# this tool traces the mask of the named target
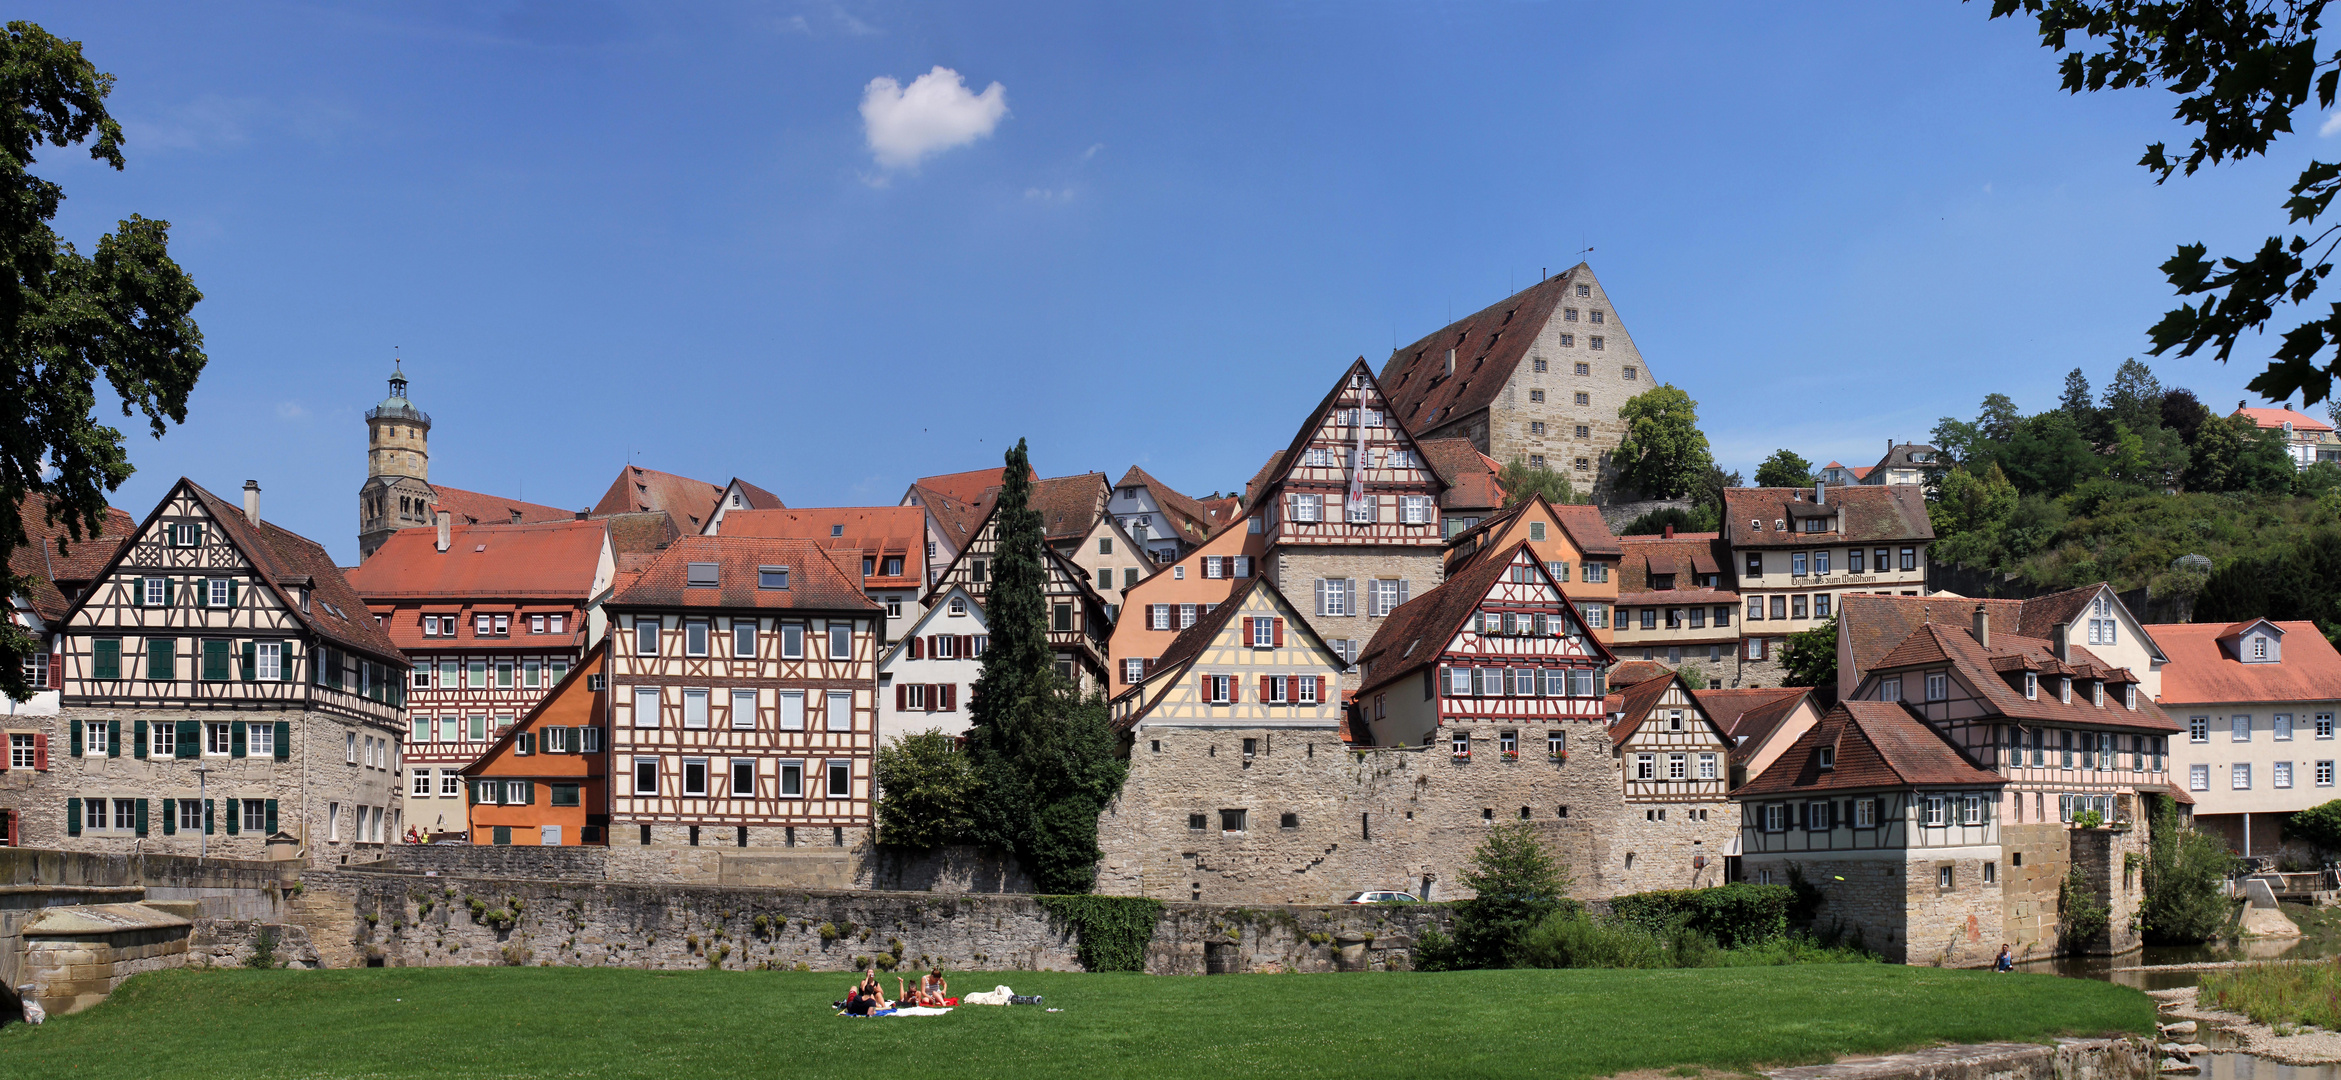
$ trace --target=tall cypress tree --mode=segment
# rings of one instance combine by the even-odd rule
[[[994,512],[995,539],[986,616],[990,638],[970,700],[968,751],[980,784],[974,815],[977,840],[1015,855],[1045,893],[1087,892],[1092,886],[1098,857],[1097,820],[1106,802],[1118,792],[1126,770],[1110,730],[1110,717],[1101,696],[1083,699],[1074,685],[1056,675],[1047,634],[1045,539],[1041,515],[1030,508],[1031,472],[1023,440],[1007,454],[1002,490]]]

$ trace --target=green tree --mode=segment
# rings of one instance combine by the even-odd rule
[[[2183,152],[2173,155],[2162,141],[2149,145],[2139,162],[2161,183],[2183,170],[2190,176],[2203,166],[2265,155],[2276,138],[2292,131],[2292,117],[2314,99],[2318,113],[2332,109],[2341,85],[2341,52],[2320,56],[2319,30],[2326,0],[1992,0],[1991,18],[2032,16],[2044,47],[2061,54],[2059,70],[2067,92],[2163,87],[2179,97],[2174,116],[2197,132]],[[2245,332],[2264,329],[2284,303],[2306,306],[2331,271],[2341,230],[2321,221],[2341,187],[2341,164],[2310,160],[2291,186],[2282,206],[2290,222],[2310,226],[2287,239],[2269,237],[2251,256],[2209,260],[2204,243],[2185,244],[2160,267],[2179,297],[2204,296],[2199,307],[2183,301],[2149,330],[2156,354],[2192,355],[2207,346],[2225,363]],[[2308,405],[2330,397],[2338,364],[2326,350],[2341,341],[2341,305],[2282,333],[2271,364],[2247,385],[2270,400],[2285,400],[2297,391]]]
[[[1505,506],[1510,507],[1526,501],[1534,495],[1542,494],[1547,502],[1556,505],[1574,504],[1583,501],[1568,476],[1547,467],[1532,467],[1520,455],[1516,455],[1499,470],[1498,482],[1504,493]]]
[[[2233,415],[2204,422],[2197,435],[2186,475],[2186,484],[2189,490],[2281,494],[2289,491],[2297,474],[2280,432],[2259,429],[2248,417]]]
[[[2285,837],[2305,840],[2323,852],[2341,852],[2341,800],[2334,800],[2291,814],[2284,824],[2282,832]]]
[[[1998,455],[1997,461],[2020,492],[2056,497],[2101,473],[2104,463],[2071,415],[2061,409],[2038,414],[2023,421]]]
[[[2166,392],[2162,400],[2160,415],[2162,426],[2178,434],[2183,442],[2190,447],[2195,443],[2201,426],[2211,419],[2211,414],[2190,389],[2178,388]]]
[[[1454,946],[1459,967],[1504,968],[1513,965],[1523,937],[1554,912],[1574,904],[1565,896],[1572,883],[1566,868],[1547,851],[1531,825],[1511,821],[1492,827],[1460,875],[1461,883],[1476,894],[1457,906]]]
[[[1662,535],[1669,526],[1679,532],[1713,531],[1700,528],[1701,520],[1696,514],[1678,507],[1666,506],[1649,511],[1634,519],[1615,532],[1620,536]]]
[[[2058,409],[2072,419],[2076,429],[2092,440],[2099,436],[2102,417],[2094,402],[2090,385],[2082,370],[2077,367],[2068,372]]]
[[[1833,615],[1829,620],[1789,636],[1781,658],[1785,672],[1783,686],[1827,688],[1833,698],[1838,676],[1838,621]]]
[[[2126,425],[2136,432],[2161,426],[2160,415],[2164,391],[2148,366],[2134,358],[2124,360],[2103,393],[2103,409],[2109,421]]]
[[[1780,449],[1758,466],[1754,478],[1755,487],[1809,487],[1813,481],[1813,467],[1811,462],[1787,449]]]
[[[2223,928],[2231,912],[2223,884],[2235,860],[2219,840],[2180,824],[2173,804],[2164,796],[2143,796],[2150,802],[2150,835],[2142,877],[2144,895],[2139,910],[2139,925],[2147,941],[2155,943],[2189,943],[2207,940]]]
[[[1040,513],[1030,508],[1031,472],[1025,443],[1021,440],[1006,456],[1003,485],[994,511],[997,543],[989,566],[992,577],[986,613],[990,638],[971,697],[967,753],[979,786],[974,804],[972,836],[980,842],[1013,853],[1044,893],[1080,893],[1092,888],[1099,851],[1096,836],[1099,813],[1121,787],[1127,765],[1117,756],[1108,711],[1101,697],[1081,697],[1078,688],[1056,675],[1046,633],[1044,538]]]
[[[877,751],[876,774],[881,793],[877,806],[879,844],[928,849],[965,842],[973,829],[973,809],[977,788],[976,775],[967,755],[959,751],[956,739],[934,730],[899,737]]]
[[[95,256],[84,256],[49,227],[65,194],[59,185],[28,172],[42,144],[62,148],[86,142],[90,159],[123,170],[123,133],[104,105],[116,81],[85,59],[80,43],[58,39],[32,22],[8,22],[0,71],[0,242],[0,341],[12,357],[8,390],[0,395],[0,566],[14,548],[29,542],[22,513],[31,504],[76,541],[101,531],[107,496],[132,474],[120,430],[94,422],[96,380],[102,373],[127,417],[135,408],[158,439],[170,423],[184,422],[187,399],[206,361],[200,331],[189,315],[202,294],[168,254],[168,223],[132,216],[97,241]],[[0,623],[0,690],[21,701],[31,695],[21,661],[40,645],[13,622]],[[9,595],[26,595],[31,583],[10,572],[4,586]]]
[[[1675,499],[1697,490],[1713,466],[1708,440],[1697,426],[1696,402],[1670,383],[1657,386],[1629,400],[1618,412],[1627,425],[1627,435],[1614,454],[1623,485],[1647,497]]]

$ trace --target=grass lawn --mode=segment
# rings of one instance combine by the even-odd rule
[[[959,992],[1005,983],[1063,1009],[964,1007],[939,1018],[837,1019],[828,1006],[852,981],[846,974],[551,968],[423,968],[314,971],[171,971],[135,977],[103,1006],[41,1025],[0,1028],[0,1076],[11,1077],[651,1077],[1078,1077],[1088,1080],[1223,1077],[1598,1077],[1633,1069],[1799,1063],[1929,1044],[2148,1031],[2152,1004],[2136,990],[2096,981],[1875,965],[1641,971],[1584,970],[1177,977],[1022,972],[952,975]]]

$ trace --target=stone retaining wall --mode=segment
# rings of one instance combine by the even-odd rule
[[[291,864],[150,854],[107,854],[16,847],[0,849],[0,988],[12,988],[27,983],[22,928],[46,909],[70,905],[148,901],[192,903],[193,918],[283,918],[286,890],[296,869]]]
[[[1763,1074],[1773,1080],[2151,1080],[2158,1075],[2159,1065],[2150,1043],[2136,1039],[2061,1039],[2054,1045],[1999,1043],[1948,1046],[1822,1065],[1773,1070]]]
[[[618,966],[649,969],[760,968],[848,971],[875,961],[904,968],[938,963],[949,970],[1078,970],[1076,939],[1030,896],[835,891],[609,882],[579,882],[374,870],[312,870],[304,876],[301,911],[296,912],[322,965],[450,966],[509,965]],[[1222,971],[1328,971],[1410,967],[1414,941],[1424,927],[1445,925],[1449,913],[1438,907],[1282,906],[1245,908],[1177,903],[1167,905],[1146,958],[1149,973],[1192,974]]]

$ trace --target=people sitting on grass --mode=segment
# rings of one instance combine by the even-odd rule
[[[886,999],[881,985],[876,978],[874,966],[865,972],[863,979],[850,990],[843,1004],[843,1012],[847,1015],[868,1016],[893,1009],[896,1004]]]
[[[938,965],[922,976],[920,984],[914,991],[916,1004],[931,1007],[940,1007],[947,1004],[948,986]]]

